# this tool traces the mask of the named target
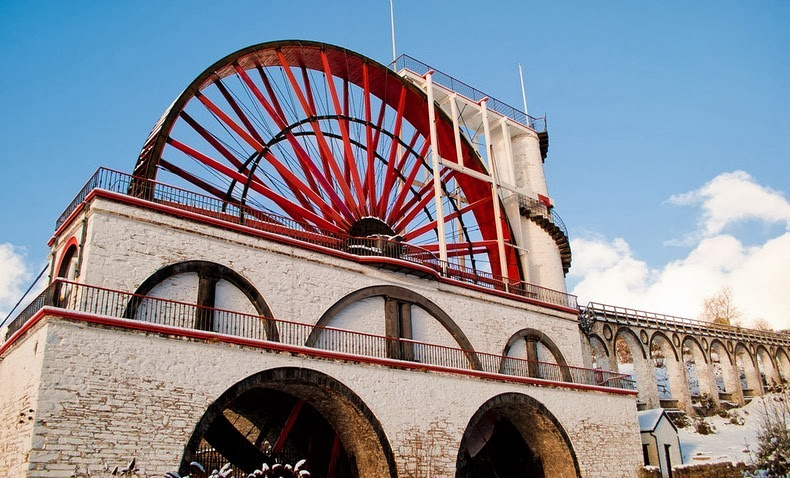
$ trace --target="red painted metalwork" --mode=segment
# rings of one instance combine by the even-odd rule
[[[295,424],[304,403],[303,399],[297,399],[297,400],[285,423],[283,428],[275,443],[272,450],[275,455],[280,453],[292,429]]]
[[[334,436],[328,468],[326,478],[333,478],[335,474],[336,465],[340,452],[340,441],[339,437],[336,433]]]
[[[126,173],[100,168],[77,195],[58,220],[55,235],[47,243],[51,246],[96,196],[229,230],[336,256],[344,259],[402,270],[408,269],[440,281],[475,290],[578,315],[576,296],[527,283],[510,280],[506,282],[502,277],[463,266],[448,264],[444,267],[434,255],[423,248],[396,241],[383,241],[403,253],[396,257],[383,255],[378,245],[383,240],[355,238],[327,230],[305,229],[304,225],[291,219],[262,212],[244,205],[236,206],[242,214],[225,212],[232,201],[210,197],[170,185],[147,180],[140,182],[137,191],[156,191],[157,200],[140,199],[128,190],[136,179]],[[348,248],[351,243],[357,245],[367,243],[373,246],[350,253]]]
[[[500,274],[499,248],[466,248],[467,256],[451,245],[496,240],[499,225],[508,243],[513,242],[505,219],[497,226],[488,182],[444,167],[432,172],[430,154],[434,147],[445,162],[456,162],[460,155],[466,168],[484,175],[486,170],[473,146],[463,137],[460,152],[456,151],[453,123],[441,110],[437,111],[436,136],[432,144],[425,93],[384,66],[351,51],[322,43],[289,41],[257,45],[232,54],[212,65],[190,84],[154,128],[140,154],[130,192],[144,198],[144,181],[172,174],[179,186],[184,184],[229,202],[253,208],[262,214],[289,217],[308,229],[316,227],[335,233],[348,233],[359,221],[381,220],[382,228],[370,234],[399,234],[410,246],[439,243],[436,205],[432,185],[434,175],[439,175],[444,221],[454,220],[452,228],[446,228],[443,240],[452,246],[452,264],[471,267],[475,274]],[[509,278],[520,278],[520,264],[512,248],[505,247],[505,261]]]

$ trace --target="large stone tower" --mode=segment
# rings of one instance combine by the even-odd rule
[[[51,240],[50,286],[12,322],[0,349],[0,468],[15,476],[96,476],[134,457],[141,476],[155,476],[172,469],[185,473],[193,460],[215,468],[228,461],[247,474],[263,464],[307,459],[313,476],[356,477],[457,476],[633,476],[641,462],[634,389],[620,374],[584,368],[576,300],[565,292],[564,274],[570,263],[567,235],[549,199],[542,167],[548,144],[544,120],[532,118],[406,56],[396,63],[397,72],[349,50],[321,43],[289,41],[255,45],[225,57],[200,74],[164,113],[146,141],[131,175],[100,168],[59,218]]]

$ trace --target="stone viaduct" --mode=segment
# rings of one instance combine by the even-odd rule
[[[597,368],[632,373],[638,387],[640,404],[646,408],[675,407],[691,412],[695,403],[705,394],[717,403],[728,402],[742,405],[755,396],[762,395],[768,387],[786,382],[790,377],[790,333],[762,331],[689,319],[594,303],[581,310],[580,324],[588,339],[591,360]],[[618,364],[616,348],[627,346],[633,359],[632,364]]]

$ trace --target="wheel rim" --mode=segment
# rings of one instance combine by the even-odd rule
[[[231,204],[244,205],[265,216],[289,218],[301,227],[338,235],[388,236],[438,255],[439,246],[433,184],[427,98],[420,90],[378,62],[342,48],[314,42],[288,41],[255,45],[225,57],[199,75],[161,117],[144,145],[135,168],[135,177],[172,183],[219,198]],[[501,275],[490,184],[442,166],[440,174],[448,260],[452,266]],[[457,159],[452,121],[437,108],[437,150],[445,162]],[[465,167],[481,173],[486,170],[472,146],[462,137],[461,152]],[[507,246],[505,262],[510,278],[519,278],[519,265],[512,248]],[[511,242],[510,228],[503,217],[506,244]]]

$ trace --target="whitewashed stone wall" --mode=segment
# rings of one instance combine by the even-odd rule
[[[0,476],[25,476],[31,451],[34,444],[33,437],[34,422],[41,420],[38,414],[39,404],[39,390],[47,331],[40,326],[29,331],[25,340],[15,345],[0,360]]]
[[[484,402],[502,393],[514,392],[528,395],[544,405],[558,419],[569,435],[584,477],[633,477],[641,463],[640,442],[633,397],[490,381],[452,375],[401,370],[378,366],[312,359],[223,344],[192,341],[50,318],[47,326],[36,335],[32,333],[0,363],[0,374],[8,374],[7,368],[29,361],[32,344],[37,342],[41,373],[28,375],[40,381],[32,450],[29,455],[31,477],[58,476],[90,472],[95,476],[104,464],[124,464],[135,455],[143,476],[157,476],[178,466],[183,448],[207,407],[233,384],[257,372],[280,367],[302,367],[328,374],[354,391],[380,421],[389,440],[401,476],[455,476],[455,462],[463,433],[471,417]],[[19,375],[13,382],[26,383]]]
[[[167,265],[188,260],[204,260],[222,264],[238,272],[252,283],[264,297],[276,318],[312,324],[331,306],[349,293],[365,287],[384,284],[401,286],[423,295],[443,309],[458,324],[477,351],[501,353],[510,336],[524,328],[539,329],[554,341],[569,364],[582,366],[583,361],[576,319],[574,315],[412,276],[396,273],[317,253],[105,200],[93,201],[88,213],[88,230],[79,282],[132,292],[155,271]],[[383,308],[378,315],[365,314],[366,319],[354,323],[354,329],[372,333],[382,333]],[[423,328],[428,337],[453,346],[441,332]],[[180,299],[185,294],[180,283],[174,287]]]

